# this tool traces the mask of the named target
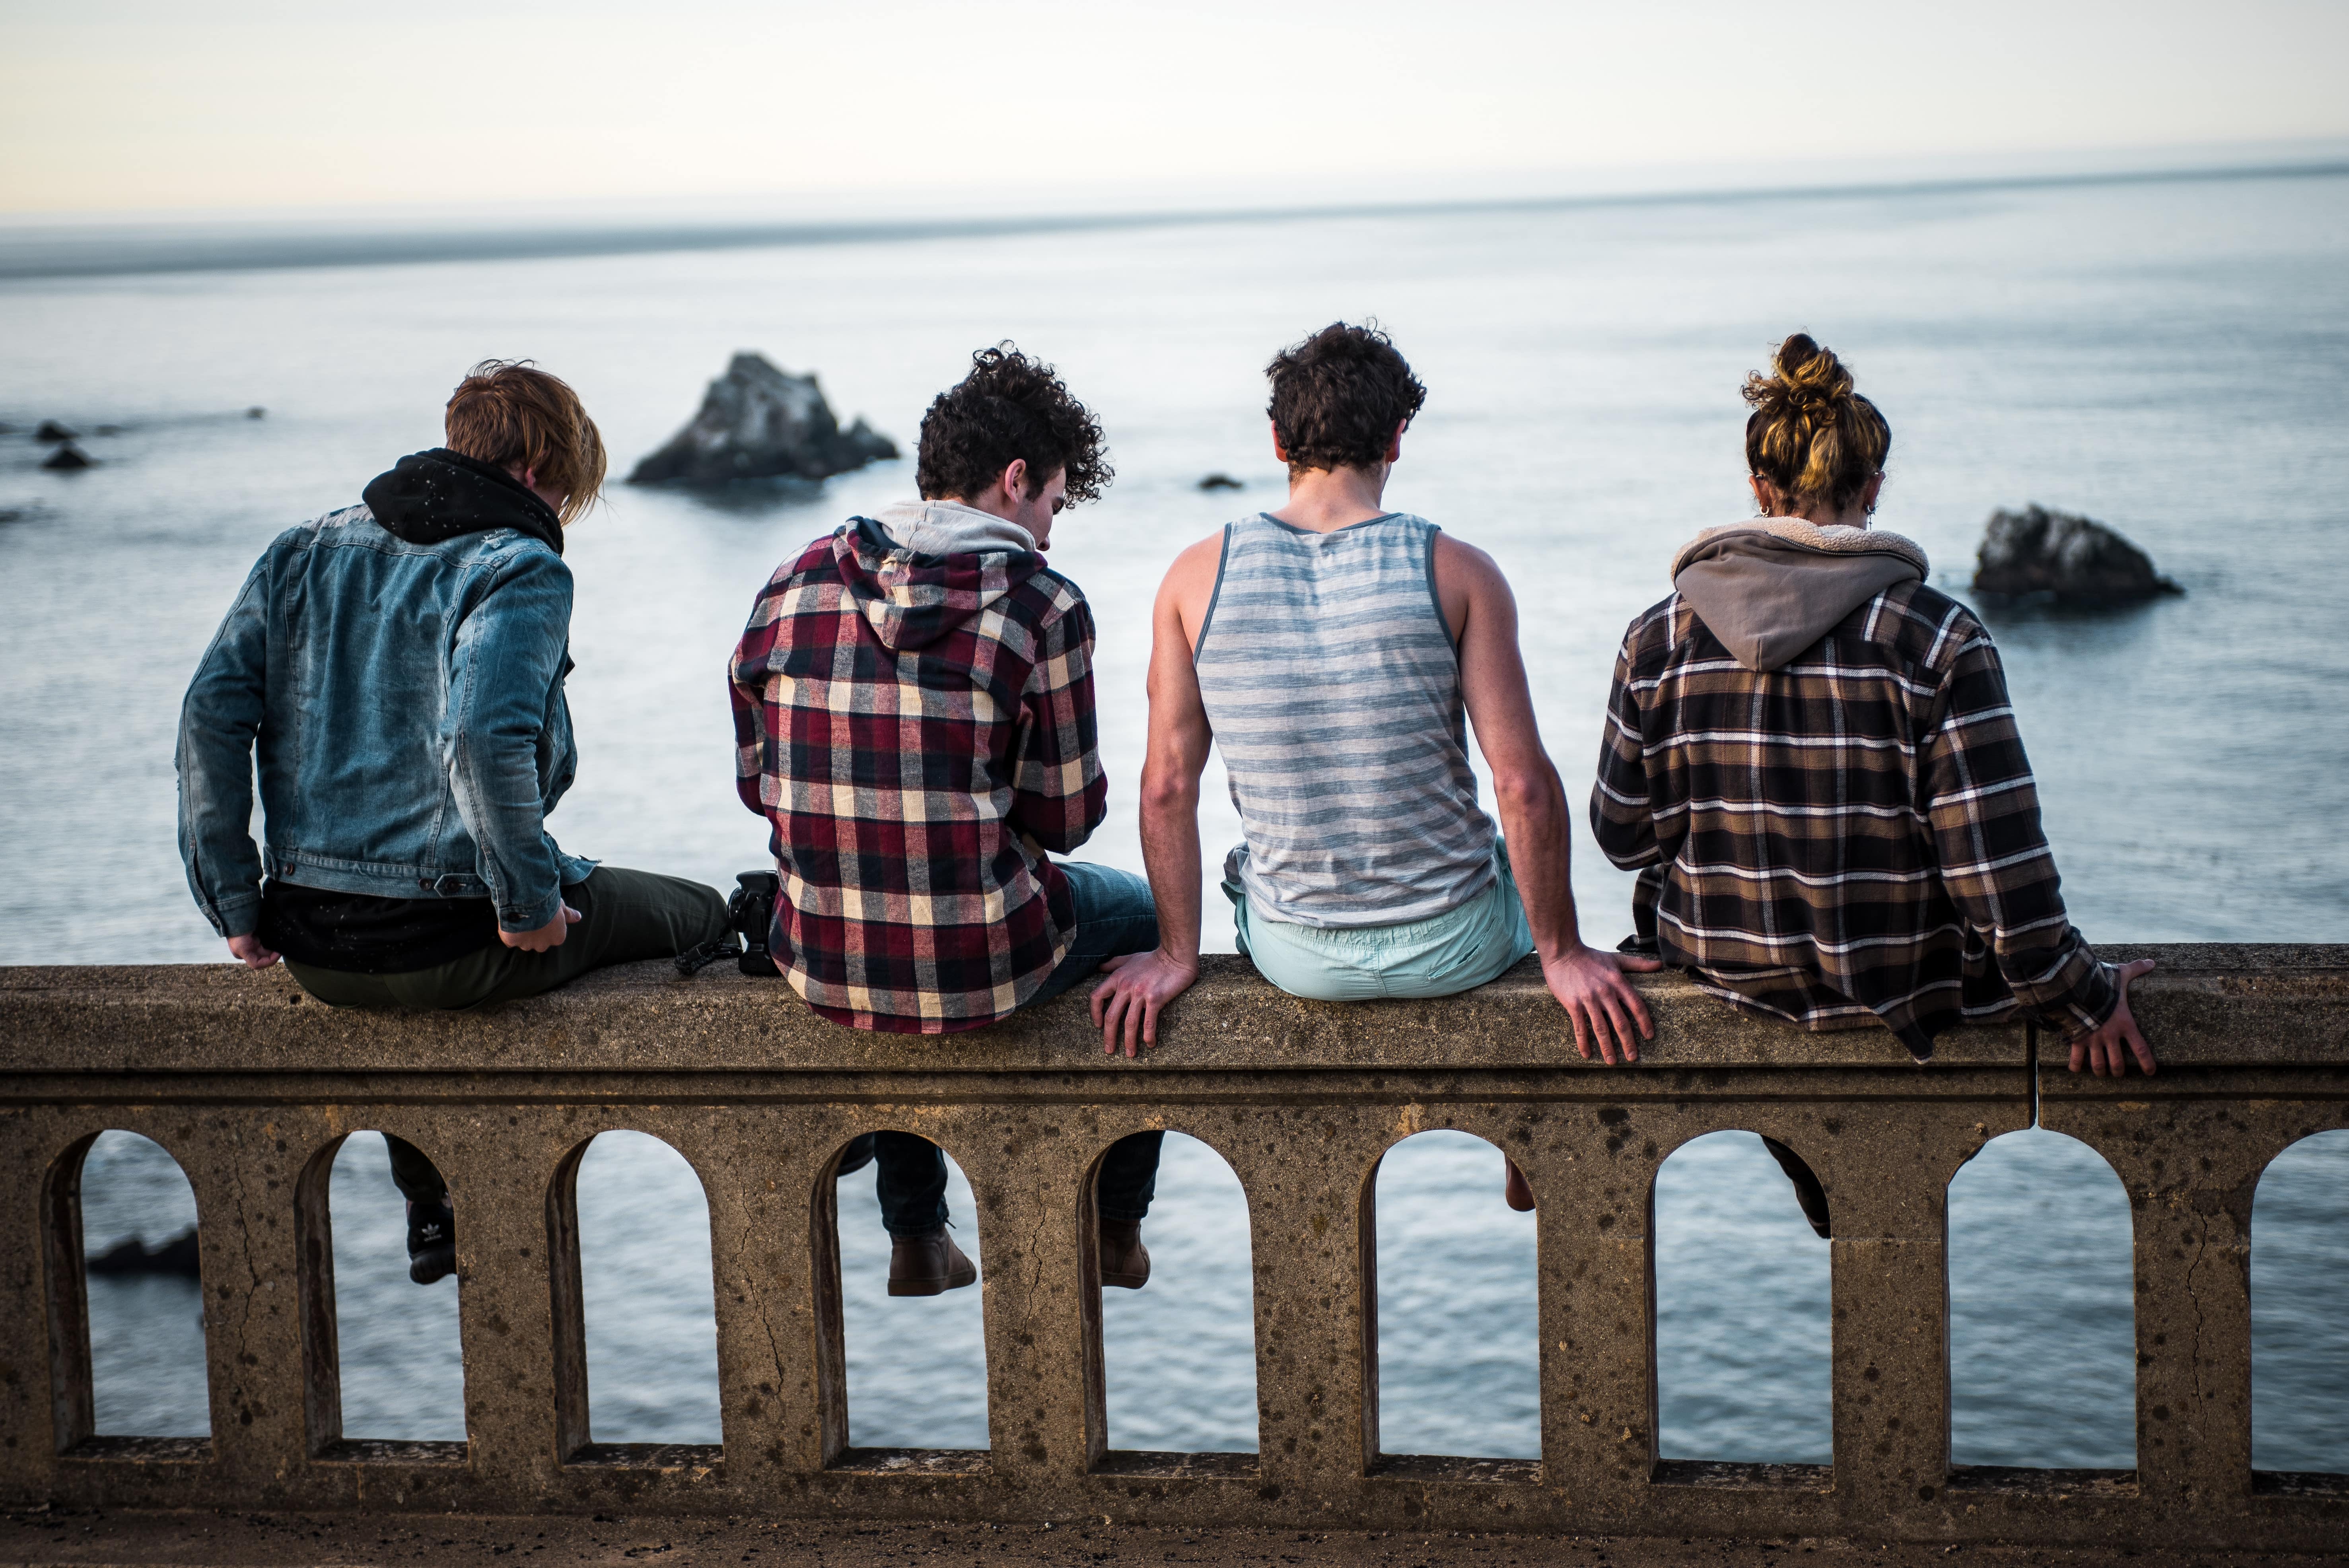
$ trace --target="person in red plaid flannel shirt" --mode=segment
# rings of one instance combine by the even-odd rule
[[[1100,494],[1112,478],[1098,422],[1052,371],[1008,343],[976,353],[968,377],[933,400],[918,434],[916,500],[853,520],[781,565],[759,597],[730,665],[740,796],[770,822],[781,885],[770,942],[777,967],[818,1015],[850,1027],[928,1035],[976,1029],[1067,991],[1113,956],[1154,949],[1159,937],[1149,884],[1138,874],[1056,857],[1081,847],[1106,815],[1091,667],[1095,628],[1083,593],[1045,562],[1058,513]],[[894,1240],[889,1294],[927,1295],[973,1283],[977,1268],[947,1233],[945,1157],[936,1145],[909,1133],[884,1130],[851,1144],[843,1171],[874,1159],[885,1223]],[[1138,1231],[1153,1195],[1162,1133],[1127,1136],[1105,1153],[1097,1184],[1102,1283],[1138,1288],[1150,1269]]]

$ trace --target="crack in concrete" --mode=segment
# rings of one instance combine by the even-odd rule
[[[750,1265],[752,1248],[746,1240],[736,1247],[737,1277],[743,1281],[743,1294],[768,1346],[769,1359],[775,1375],[774,1402],[779,1411],[785,1403],[784,1390],[788,1382],[779,1345],[774,1336],[771,1315],[766,1307],[758,1283],[760,1276]],[[740,1228],[738,1233],[747,1237],[748,1226]]]
[[[246,1386],[246,1357],[259,1359],[250,1348],[254,1315],[264,1279],[254,1257],[254,1220],[256,1216],[247,1198],[246,1161],[239,1157],[229,1161],[234,1227],[239,1244],[237,1253],[245,1267],[246,1288],[231,1295],[237,1309],[233,1341],[222,1349],[232,1352],[232,1387],[242,1391],[245,1419],[242,1424],[250,1424],[254,1418],[252,1391]],[[243,1153],[244,1138],[233,1132],[232,1147]]]
[[[1041,1293],[1041,1278],[1043,1259],[1042,1238],[1049,1226],[1049,1216],[1040,1214],[1029,1236],[1029,1253],[1032,1265],[1030,1289],[1031,1301]]]
[[[2187,1409],[2178,1413],[2184,1418],[2179,1423],[2181,1437],[2199,1431],[2200,1409],[2204,1390],[2202,1385],[2204,1315],[2195,1278],[2208,1247],[2208,1217],[2194,1213],[2190,1221],[2193,1226],[2193,1244],[2183,1277],[2185,1295],[2193,1314],[2192,1340],[2186,1364],[2188,1383],[2191,1397]],[[2180,1454],[2181,1461],[2190,1456]]]

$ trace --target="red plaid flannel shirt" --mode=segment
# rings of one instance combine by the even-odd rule
[[[854,1027],[936,1034],[976,1028],[1007,1015],[1045,981],[1066,953],[1075,913],[1066,879],[1046,856],[1081,846],[1106,814],[1090,665],[1094,629],[1082,593],[1030,552],[916,556],[895,546],[877,525],[858,518],[780,568],[760,595],[730,666],[740,793],[748,808],[770,819],[781,887],[771,939],[776,963],[816,1013]]]

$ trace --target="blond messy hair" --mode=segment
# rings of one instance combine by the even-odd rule
[[[537,488],[563,494],[558,519],[567,526],[595,503],[606,472],[606,454],[598,430],[575,392],[564,381],[524,360],[486,359],[474,366],[452,393],[444,415],[447,446],[460,455],[502,468],[520,468],[533,474]]]

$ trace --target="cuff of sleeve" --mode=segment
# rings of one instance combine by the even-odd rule
[[[218,934],[224,940],[252,934],[257,930],[261,902],[257,894],[245,894],[234,898],[222,900],[204,912]]]
[[[2116,965],[2099,961],[2076,992],[2062,1003],[2067,1040],[2093,1032],[2108,1021],[2119,1005],[2121,995]]]
[[[564,907],[560,887],[538,903],[526,906],[500,905],[498,913],[501,928],[508,933],[520,934],[539,930],[552,922]]]

